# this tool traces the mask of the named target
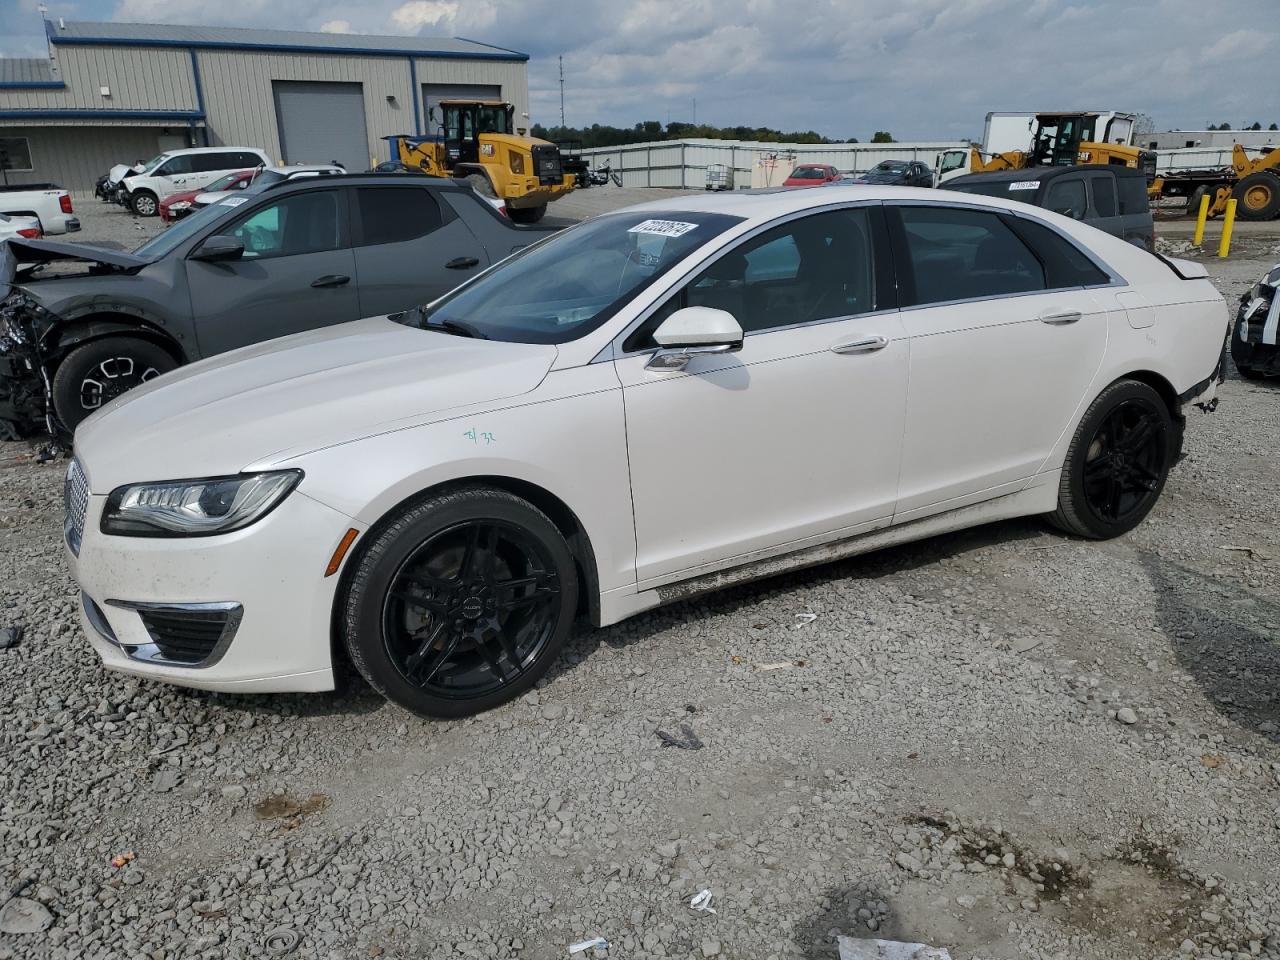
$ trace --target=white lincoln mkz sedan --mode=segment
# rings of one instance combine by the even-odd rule
[[[1223,300],[1196,264],[1163,260],[1087,226],[1017,202],[898,188],[680,197],[595,218],[526,249],[426,307],[288,337],[192,364],[122,396],[81,425],[67,482],[66,539],[89,639],[108,667],[171,683],[229,692],[330,690],[336,658],[347,656],[379,692],[417,713],[453,717],[490,707],[522,693],[549,668],[579,614],[598,626],[718,586],[1002,518],[1042,513],[1071,534],[1100,539],[1128,532],[1152,509],[1180,449],[1185,410],[1214,399],[1228,319]]]

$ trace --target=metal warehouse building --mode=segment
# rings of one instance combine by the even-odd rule
[[[143,161],[164,150],[187,146],[256,146],[283,163],[339,161],[350,170],[364,170],[389,156],[385,135],[426,133],[430,107],[448,97],[488,97],[512,101],[518,118],[528,112],[527,54],[461,38],[397,37],[141,24],[46,21],[49,59],[0,58],[0,157],[9,183],[53,181],[75,192],[91,192],[96,179],[114,164]]]

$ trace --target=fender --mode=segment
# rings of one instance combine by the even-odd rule
[[[171,353],[179,364],[185,364],[191,360],[171,335],[145,319],[134,320],[100,316],[90,316],[80,320],[69,320],[50,329],[41,340],[41,351],[47,359],[60,358],[77,346],[106,336],[119,335],[139,337],[156,343]]]

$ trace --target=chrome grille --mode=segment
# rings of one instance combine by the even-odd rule
[[[78,556],[80,550],[89,497],[89,492],[87,480],[77,460],[72,460],[64,484],[64,535],[68,546],[74,555]]]

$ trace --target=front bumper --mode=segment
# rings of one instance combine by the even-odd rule
[[[109,669],[187,687],[226,692],[312,692],[332,689],[331,614],[338,576],[324,578],[325,566],[344,533],[355,524],[347,517],[296,490],[262,520],[242,530],[215,537],[177,538],[139,538],[102,535],[99,526],[106,496],[90,495],[78,557],[67,550],[71,572],[82,589],[81,622],[89,642]],[[176,663],[158,651],[146,618],[151,610],[177,607],[234,610],[235,621],[225,644],[202,663]]]

